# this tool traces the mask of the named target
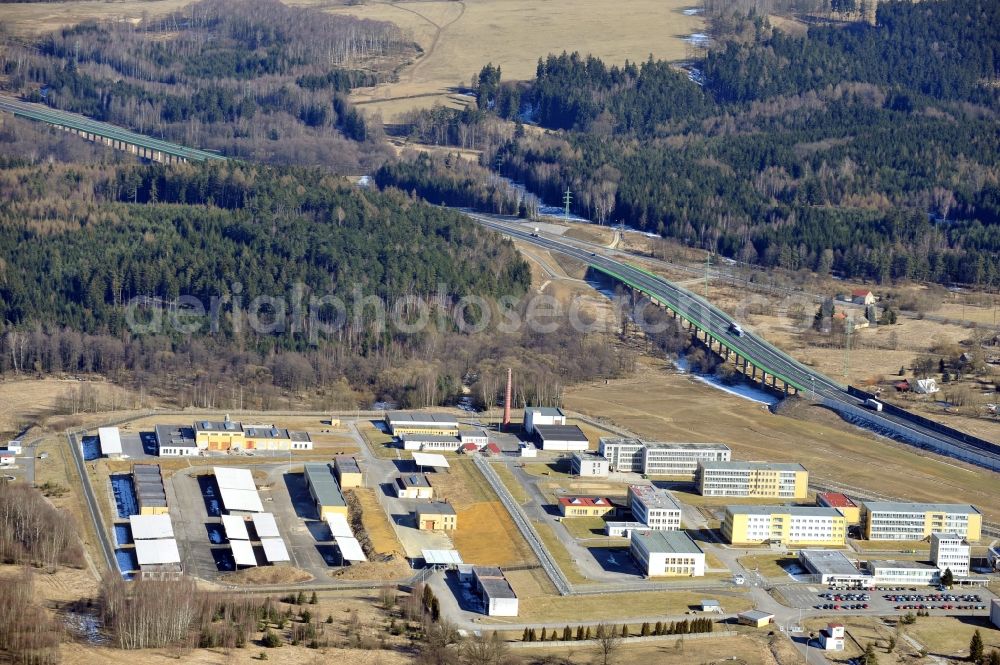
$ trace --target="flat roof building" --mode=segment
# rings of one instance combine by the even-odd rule
[[[632,532],[630,539],[630,553],[646,576],[651,577],[665,576],[670,577],[699,577],[705,575],[705,554],[701,549],[686,533],[679,531],[665,531],[637,530]]]
[[[122,444],[118,427],[102,427],[98,429],[98,436],[102,455],[106,457],[114,459],[121,458],[123,454]]]
[[[189,426],[164,424],[157,424],[154,429],[157,445],[158,456],[168,457],[179,456],[197,456],[200,452],[195,440],[194,429]]]
[[[339,485],[341,489],[363,487],[363,476],[357,461],[354,457],[347,455],[337,455],[334,459],[334,468]]]
[[[518,615],[518,601],[517,596],[499,568],[480,566],[473,566],[472,572],[474,587],[482,599],[485,614],[489,616],[501,616],[514,617]]]
[[[571,458],[572,474],[583,477],[596,477],[600,478],[607,477],[609,473],[609,463],[607,459],[596,452],[586,451],[580,451],[573,454]]]
[[[144,579],[167,579],[179,576],[181,572],[181,560],[176,540],[172,538],[135,540],[135,552],[140,571],[140,576]]]
[[[648,529],[671,531],[680,529],[681,523],[681,506],[669,491],[649,485],[629,485],[627,498],[634,520],[645,524]]]
[[[433,488],[425,473],[407,473],[401,475],[396,478],[395,483],[396,493],[399,498],[416,499],[429,499],[433,498]]]
[[[954,533],[969,541],[977,541],[981,538],[982,516],[978,509],[968,504],[950,504],[864,501],[864,517],[865,537],[870,540],[906,540],[915,541],[929,538],[932,533]]]
[[[158,515],[133,515],[129,517],[130,528],[134,541],[156,539],[171,538],[175,537],[170,516],[166,514]]]
[[[134,464],[132,471],[134,487],[140,515],[159,515],[168,513],[168,506],[161,471],[159,465],[153,464]]]
[[[300,431],[291,431],[285,428],[279,428],[273,425],[243,425],[244,436],[242,446],[249,450],[280,451],[303,450],[312,450],[311,436],[306,432]]]
[[[457,514],[453,506],[449,502],[439,501],[419,504],[414,511],[418,530],[435,530],[452,531],[457,529]]]
[[[569,451],[583,451],[589,448],[589,439],[577,425],[541,425],[533,426],[533,432],[536,442],[542,450]]]
[[[942,574],[949,569],[954,577],[968,577],[970,573],[970,562],[971,548],[968,542],[956,533],[932,533],[931,540],[930,559]]]
[[[213,472],[218,486],[223,507],[231,514],[263,512],[263,507],[250,469],[227,467],[213,467]]]
[[[461,437],[448,435],[416,433],[405,433],[399,437],[401,441],[404,450],[419,451],[458,451],[462,445]]]
[[[615,507],[611,501],[604,497],[593,497],[573,496],[571,497],[559,497],[558,501],[561,513],[564,517],[602,517],[614,511]]]
[[[313,443],[311,439],[311,435],[307,432],[303,431],[289,431],[289,437],[292,450],[313,450]]]
[[[333,476],[329,465],[321,463],[306,463],[304,467],[304,477],[320,519],[324,519],[328,514],[337,513],[347,516],[348,512],[346,501],[338,484]]]
[[[774,614],[759,610],[748,610],[738,614],[738,623],[760,628],[768,625],[772,623],[774,619]]]
[[[847,519],[836,509],[823,507],[770,505],[766,506],[727,506],[722,528],[723,535],[730,544],[747,544],[780,543],[789,547],[803,546],[842,547],[846,544]]]
[[[562,426],[566,425],[566,417],[564,413],[561,409],[553,407],[527,407],[524,411],[524,416],[523,423],[525,432],[533,435],[535,427],[539,425],[558,426]]]
[[[802,499],[806,497],[808,486],[808,472],[801,464],[733,461],[711,461],[699,460],[697,474],[698,492],[704,496],[754,498]]]
[[[605,521],[605,535],[609,537],[620,537],[629,538],[632,532],[639,530],[646,530],[649,528],[641,522],[627,521]]]
[[[882,560],[871,560],[866,563],[866,567],[872,576],[874,585],[892,585],[911,586],[936,584],[939,580],[939,572],[938,567],[924,563],[912,561]]]
[[[731,459],[731,451],[728,446],[720,443],[685,443],[646,441],[632,438],[602,437],[599,442],[599,453],[608,460],[611,471],[639,473],[647,475],[679,477],[693,479],[696,474],[698,461],[726,461]]]
[[[453,416],[437,413],[413,411],[392,411],[387,413],[385,421],[391,434],[396,437],[400,437],[405,434],[425,434],[457,437],[459,432],[458,420]]]
[[[243,447],[244,435],[242,423],[232,421],[227,418],[223,421],[212,421],[204,420],[195,422],[193,427],[197,446],[201,449],[213,451],[226,451]]]
[[[818,506],[835,508],[841,512],[847,520],[848,524],[860,524],[860,507],[852,500],[844,494],[833,492],[827,492],[825,493],[817,493],[816,500]]]
[[[868,586],[871,578],[869,574],[862,572],[842,551],[823,549],[801,549],[799,553],[799,563],[821,584],[844,586]]]

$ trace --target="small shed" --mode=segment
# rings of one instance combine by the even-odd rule
[[[766,626],[772,623],[774,619],[774,615],[760,610],[749,610],[738,614],[738,621],[740,624],[747,625],[759,628]]]
[[[722,607],[719,601],[712,599],[704,599],[700,601],[700,608],[702,612],[722,613]]]

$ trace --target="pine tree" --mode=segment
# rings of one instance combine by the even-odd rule
[[[571,628],[567,625],[563,630],[562,641],[570,641],[572,638],[572,632]]]
[[[592,633],[591,628],[589,625],[586,629],[585,635],[585,639],[589,641],[590,640],[592,639]]]
[[[621,628],[621,630],[620,634],[622,638],[627,638],[629,637],[629,633],[628,629],[627,624],[623,624]]]
[[[584,630],[584,626],[578,626],[576,633],[576,640],[583,640],[585,636]]]
[[[547,637],[547,631],[545,627],[543,627],[541,631],[540,637],[540,641],[546,641]]]
[[[657,621],[655,627],[654,634],[658,636],[664,634],[664,625],[662,621]]]
[[[528,642],[529,640],[530,632],[528,627],[525,627],[525,628],[522,635],[522,642]]]
[[[309,605],[310,604],[314,605],[318,603],[318,599],[317,592],[313,591],[309,601]]]
[[[981,663],[984,656],[984,644],[979,630],[977,629],[974,633],[970,641],[969,652],[969,660],[974,663]]]
[[[648,622],[644,622],[641,627],[640,635],[644,637],[649,636],[651,632],[650,624]]]
[[[301,605],[305,603],[305,597],[304,592],[300,591],[295,598],[295,604],[297,605]]]

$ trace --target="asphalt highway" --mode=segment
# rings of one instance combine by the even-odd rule
[[[741,336],[735,332],[733,319],[719,308],[692,292],[667,280],[625,262],[619,261],[563,240],[558,240],[544,233],[537,234],[518,228],[521,224],[477,213],[465,212],[474,220],[509,237],[583,261],[597,270],[624,280],[656,300],[666,304],[732,350],[749,359],[752,364],[818,400],[831,405],[865,410],[865,415],[882,425],[883,431],[911,438],[918,436],[945,445],[987,456],[993,460],[993,469],[1000,468],[1000,446],[979,446],[923,426],[893,414],[865,409],[864,401],[849,394],[846,388],[823,374],[798,362],[760,337],[745,329]]]

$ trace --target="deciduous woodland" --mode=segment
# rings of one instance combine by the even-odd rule
[[[347,103],[345,95],[353,87],[370,85],[393,76],[394,65],[415,51],[394,24],[333,15],[314,9],[289,7],[275,0],[202,0],[166,17],[148,20],[136,25],[130,22],[89,22],[42,37],[35,48],[9,39],[0,55],[0,69],[7,78],[3,87],[29,99],[188,145],[218,150],[228,155],[281,164],[324,165],[346,173],[386,158],[378,122],[368,122]]]
[[[382,397],[411,407],[454,401],[468,385],[476,399],[490,403],[499,388],[491,372],[510,363],[523,368],[524,399],[557,395],[568,381],[621,374],[633,362],[605,341],[573,330],[564,317],[553,317],[558,329],[548,334],[524,325],[502,333],[500,310],[490,312],[490,324],[483,333],[460,329],[458,317],[472,325],[484,314],[475,306],[455,312],[462,296],[480,296],[523,321],[530,272],[512,245],[455,212],[426,204],[402,192],[361,189],[318,170],[227,164],[192,166],[48,163],[49,153],[38,146],[38,164],[11,155],[0,161],[0,346],[0,373],[100,372],[117,381],[189,406],[274,408],[281,393],[309,390],[316,408],[365,406]],[[184,332],[170,322],[186,315],[170,305],[179,296],[193,296],[209,311],[213,297],[224,299],[214,331],[208,316],[189,320],[196,328]],[[259,311],[264,327],[234,326],[233,301],[246,310],[260,296],[284,300],[286,308],[266,306]],[[319,332],[307,315],[297,319],[293,302],[308,304],[311,296],[340,298],[347,316],[318,306],[315,321],[331,324]],[[392,319],[412,324],[407,297],[426,297],[432,314],[427,325],[404,331]],[[160,314],[163,326],[137,330],[128,323],[130,310],[143,324]],[[378,308],[386,312],[386,328],[379,327]],[[64,136],[52,131],[60,152]],[[25,123],[18,121],[7,128],[14,133]]]
[[[997,75],[1000,71],[1000,5],[982,0],[947,0],[932,3],[880,2],[876,25],[815,26],[803,38],[784,34],[759,17],[718,19],[730,25],[726,37],[691,74],[654,61],[613,66],[575,53],[539,59],[535,80],[523,84],[501,82],[499,68],[488,65],[478,79],[479,112],[438,110],[412,114],[407,130],[421,141],[483,149],[482,163],[525,185],[551,204],[559,203],[567,187],[573,192],[573,210],[603,223],[624,223],[729,257],[765,265],[879,280],[912,279],[985,285],[1000,284],[1000,182]],[[431,199],[463,199],[489,209],[494,198],[459,195],[461,188],[482,190],[482,179],[463,186],[454,170],[467,168],[413,156],[409,165],[387,165],[379,180],[426,193]],[[497,131],[501,118],[531,120],[554,132]]]

